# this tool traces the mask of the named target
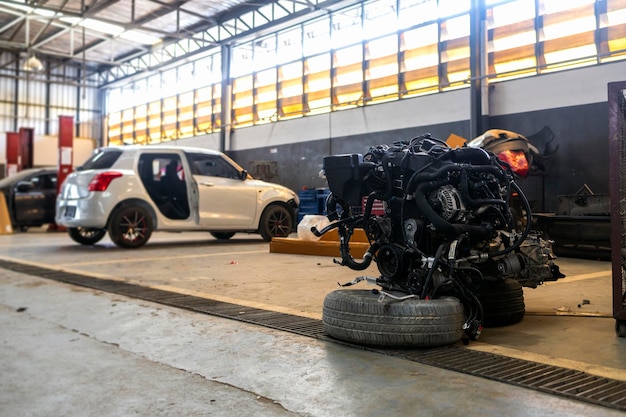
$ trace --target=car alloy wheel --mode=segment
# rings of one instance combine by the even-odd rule
[[[265,241],[270,241],[274,237],[286,237],[293,231],[293,219],[288,209],[281,205],[275,204],[266,208],[262,216],[259,231]]]
[[[149,239],[153,229],[151,216],[146,209],[140,206],[130,205],[126,205],[118,208],[113,214],[109,223],[108,230],[111,239],[117,246],[125,248],[137,248],[144,245]]]
[[[68,228],[68,233],[72,240],[83,245],[92,245],[100,241],[104,237],[106,233],[106,229],[89,228],[81,227],[74,228]]]

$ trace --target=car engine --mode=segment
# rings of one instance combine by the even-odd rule
[[[451,148],[444,142],[427,134],[410,140],[372,147],[366,154],[331,155],[324,158],[323,169],[330,191],[327,201],[327,216],[331,223],[322,230],[311,229],[318,236],[337,227],[340,240],[341,260],[337,262],[354,270],[365,270],[374,260],[380,273],[379,277],[361,277],[346,286],[368,278],[387,291],[400,291],[422,299],[454,295],[465,305],[467,333],[474,339],[480,334],[482,318],[481,304],[475,290],[483,283],[513,278],[528,288],[563,277],[555,263],[550,241],[543,239],[539,233],[531,230],[531,210],[510,166],[492,153],[476,147]],[[350,256],[349,240],[356,228],[363,229],[371,245],[361,261]],[[514,215],[510,207],[513,198],[521,200],[522,218]],[[372,210],[376,201],[382,202],[382,210]]]

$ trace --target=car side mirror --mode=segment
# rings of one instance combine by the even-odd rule
[[[25,181],[21,181],[17,183],[16,187],[17,191],[22,192],[26,192],[31,190],[35,187],[34,186],[32,183],[33,182]]]
[[[247,169],[246,171],[245,169],[240,172],[240,179],[243,181],[247,179],[248,175]]]

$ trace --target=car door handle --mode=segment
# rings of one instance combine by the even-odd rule
[[[200,182],[199,184],[203,186],[211,187],[214,186],[214,183],[210,182]]]

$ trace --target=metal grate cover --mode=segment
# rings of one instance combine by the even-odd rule
[[[174,307],[262,326],[383,354],[402,358],[416,362],[534,390],[591,403],[610,408],[626,411],[626,382],[592,375],[584,372],[483,352],[474,351],[458,346],[452,346],[429,349],[375,349],[351,344],[334,339],[327,335],[320,320],[254,308],[188,295],[176,293],[108,279],[103,279],[5,260],[0,260],[0,268],[66,283],[145,300]]]

